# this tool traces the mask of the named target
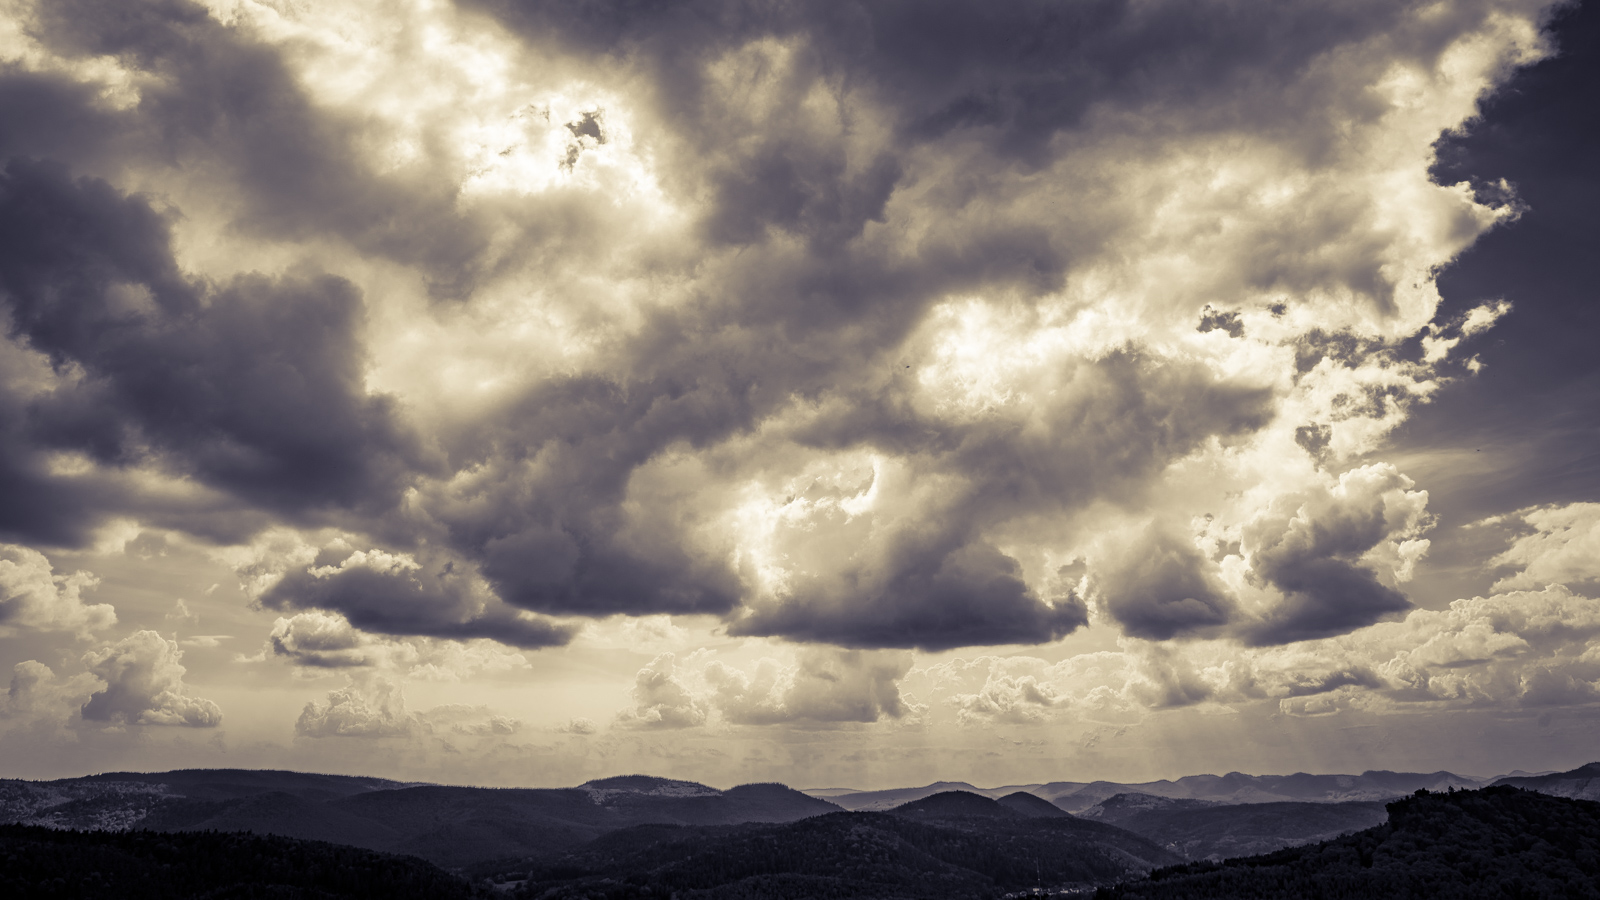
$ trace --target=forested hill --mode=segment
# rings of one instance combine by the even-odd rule
[[[926,900],[994,898],[1019,891],[1089,889],[1180,858],[1133,834],[1108,825],[1063,817],[1028,817],[980,797],[988,806],[975,815],[958,800],[907,814],[839,812],[791,823],[708,827],[644,826],[614,832],[559,860],[537,864],[518,874],[519,896],[535,900],[638,900],[676,896],[724,900],[831,898]]]
[[[1239,900],[1362,900],[1366,898],[1464,900],[1495,898],[1577,898],[1600,900],[1600,803],[1556,797],[1504,786],[1471,791],[1424,793],[1388,804],[1388,823],[1335,840],[1222,863],[1193,863],[1154,871],[1148,878],[1097,891],[1096,900],[1200,900],[1204,898],[1235,898]]]
[[[458,866],[535,852],[560,855],[613,830],[648,823],[704,825],[791,821],[838,810],[837,806],[776,784],[748,784],[721,791],[699,784],[645,776],[610,777],[567,789],[495,789],[438,785],[410,785],[378,779],[275,771],[193,770],[155,774],[121,773],[50,782],[0,781],[0,821],[79,830],[140,828],[155,831],[243,831],[346,844],[384,852],[415,855],[442,866]]]
[[[86,832],[17,825],[0,825],[0,896],[22,900],[41,898],[97,900],[169,900],[173,898],[228,898],[234,900],[261,898],[304,898],[310,900],[466,900],[494,894],[422,860],[327,843],[241,833],[161,833],[148,831]]]

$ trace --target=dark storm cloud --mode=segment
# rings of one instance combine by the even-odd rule
[[[1202,371],[1141,366],[1140,354],[1129,349],[1074,371],[1044,416],[1054,427],[1024,435],[1012,424],[937,428],[926,422],[896,420],[907,411],[876,408],[868,401],[849,405],[846,421],[820,421],[808,436],[824,446],[879,446],[928,456],[930,473],[956,473],[966,486],[937,517],[899,535],[882,557],[863,561],[861,569],[883,567],[892,574],[876,585],[866,571],[851,571],[847,579],[806,579],[782,605],[757,607],[730,628],[735,633],[780,636],[852,646],[945,649],[956,646],[1048,642],[1087,624],[1086,603],[1071,592],[1045,600],[1021,580],[1019,563],[979,537],[980,530],[1014,516],[1071,509],[1095,497],[1137,492],[1146,478],[1209,437],[1238,434],[1263,424],[1268,398],[1263,391],[1212,380]],[[1126,585],[1117,590],[1116,618],[1133,633],[1174,634],[1225,622],[1227,602],[1211,590],[1200,594],[1204,615],[1149,612],[1145,604],[1164,605],[1169,598],[1153,585]]]
[[[1183,10],[1143,18],[1114,3],[1064,18],[1042,6],[991,14],[946,4],[928,13],[943,24],[931,29],[903,5],[870,6],[844,24],[810,22],[776,6],[573,7],[543,4],[499,9],[534,42],[549,40],[643,66],[656,91],[657,111],[699,160],[669,172],[669,179],[703,177],[709,203],[701,226],[711,243],[762,244],[787,233],[805,240],[805,255],[738,274],[725,289],[737,308],[661,315],[622,353],[617,376],[564,379],[535,387],[516,408],[454,438],[453,463],[481,465],[481,482],[498,486],[463,503],[433,503],[433,514],[504,600],[525,609],[556,614],[734,612],[744,593],[734,574],[665,541],[623,540],[625,497],[635,470],[680,441],[701,448],[748,429],[798,396],[825,396],[850,383],[840,341],[874,367],[884,349],[899,344],[932,302],[956,290],[1018,287],[1029,295],[1058,288],[1069,263],[1062,240],[1022,215],[999,212],[981,226],[933,232],[915,261],[894,260],[852,243],[884,210],[903,173],[898,152],[971,126],[990,127],[1003,161],[1036,154],[1053,133],[1077,124],[1091,97],[1132,104],[1174,102],[1165,91],[1217,85],[1302,61],[1256,32],[1244,45],[1170,67],[1170,44],[1197,23]],[[1146,374],[1135,350],[1087,370],[1060,419],[1065,429],[1030,444],[1005,431],[940,427],[868,389],[796,436],[802,442],[831,448],[876,447],[936,457],[934,468],[969,479],[971,500],[891,552],[890,573],[876,587],[845,588],[825,580],[777,607],[759,609],[737,621],[741,631],[864,646],[924,646],[1053,640],[1086,621],[1081,599],[1045,602],[1020,580],[1017,563],[977,536],[973,524],[990,525],[1027,508],[1066,508],[1105,492],[1137,491],[1138,481],[1210,437],[1258,427],[1268,414],[1266,392],[1210,383],[1207,373],[1162,367]],[[816,48],[775,79],[776,109],[798,103],[817,83],[840,78],[890,101],[903,141],[864,160],[851,159],[844,146],[776,118],[741,132],[707,91],[705,65],[741,42],[765,34],[802,37]],[[927,122],[982,93],[991,113],[931,129]],[[1352,19],[1293,24],[1303,42],[1335,25],[1358,36],[1378,26]],[[978,176],[935,199],[960,211],[985,189]],[[1128,85],[1126,97],[1082,75],[1107,68],[1102,52],[1121,59],[1110,80]],[[1219,600],[1203,623],[1223,618]],[[1065,40],[1068,52],[1043,52]]]
[[[814,46],[819,65],[858,88],[883,91],[900,118],[896,124],[911,141],[937,138],[964,127],[992,129],[994,144],[1010,156],[1040,156],[1053,133],[1074,127],[1095,104],[1180,106],[1199,97],[1213,103],[1216,93],[1255,93],[1263,73],[1293,76],[1329,47],[1390,29],[1408,5],[1373,1],[1337,5],[1294,3],[1263,9],[1225,2],[1136,4],[1123,0],[1100,0],[1066,5],[1039,0],[997,6],[954,0],[876,0],[819,7],[757,0],[707,0],[646,4],[622,0],[543,2],[473,0],[468,5],[488,9],[535,42],[580,49],[650,66],[661,91],[660,102],[677,114],[692,115],[704,92],[698,65],[723,50],[761,36],[802,36]],[[1440,51],[1451,30],[1444,20],[1435,33],[1419,35],[1408,49],[1419,54]],[[1483,15],[1483,8],[1470,4],[1454,15]],[[1251,115],[1242,105],[1234,113]]]
[[[273,610],[336,609],[362,630],[549,646],[573,631],[533,615],[714,613],[736,632],[865,648],[1050,642],[1087,622],[1085,598],[1028,581],[1043,554],[1011,549],[1029,520],[1064,522],[1097,504],[1132,520],[1150,520],[1161,473],[1198,452],[1223,452],[1274,423],[1281,388],[1192,341],[1265,342],[1234,292],[1351,293],[1381,320],[1396,314],[1392,267],[1367,195],[1353,189],[1307,207],[1293,228],[1263,226],[1208,287],[1189,287],[1180,265],[1167,299],[1142,295],[1137,268],[1173,254],[1152,237],[1201,171],[1167,171],[1192,136],[1260,136],[1262,165],[1315,166],[1351,151],[1347,134],[1393,110],[1370,90],[1397,58],[1427,65],[1492,7],[1462,2],[1423,22],[1406,4],[1046,3],[869,2],[821,9],[774,2],[480,2],[550,64],[553,84],[602,84],[619,102],[547,122],[567,152],[545,162],[568,178],[543,188],[522,171],[500,195],[468,195],[474,171],[457,132],[419,130],[417,158],[379,172],[393,135],[295,68],[319,51],[181,0],[63,0],[41,6],[37,35],[63,57],[113,56],[137,75],[137,102],[113,113],[85,90],[38,75],[0,77],[0,108],[41,123],[34,137],[0,136],[15,155],[0,183],[0,284],[14,337],[51,358],[56,383],[24,399],[0,397],[0,422],[26,429],[0,438],[0,483],[33,498],[14,530],[76,536],[93,510],[48,520],[44,497],[71,513],[74,489],[48,475],[44,450],[78,450],[110,472],[155,462],[294,525],[337,523],[354,546],[387,548],[294,566],[258,598]],[[212,189],[227,201],[203,212],[236,241],[410,267],[444,303],[418,314],[418,332],[496,326],[492,305],[515,302],[560,354],[438,378],[428,414],[369,391],[365,315],[389,302],[319,269],[209,281],[178,269],[169,214],[72,154],[71,144],[99,133],[196,208]],[[1367,512],[1305,535],[1263,527],[1253,562],[1288,605],[1249,625],[1176,521],[1163,522],[1091,580],[1103,609],[1131,635],[1156,638],[1235,632],[1264,643],[1348,631],[1405,606],[1360,560],[1393,535]],[[761,595],[734,508],[825,460],[875,455],[903,479],[879,511],[839,513],[854,494],[833,486],[806,502],[863,532],[859,544]],[[1091,323],[985,396],[982,381],[1015,361],[1003,347],[965,369],[947,359],[982,338],[931,321],[970,297],[1034,335],[1100,302],[1066,294],[1074,274],[1119,256],[1105,280],[1107,335]],[[605,177],[631,160],[665,199],[661,232]],[[473,118],[472,128],[510,121],[538,97]],[[805,556],[806,528],[796,526],[772,557]],[[1333,433],[1297,420],[1326,462]],[[1233,221],[1200,201],[1184,215]],[[1372,355],[1364,344],[1347,353],[1352,371]],[[1164,347],[1164,316],[1184,325]],[[292,32],[305,10],[273,20]]]
[[[1374,570],[1363,564],[1363,557],[1384,541],[1417,530],[1426,496],[1407,491],[1413,484],[1389,467],[1375,466],[1347,472],[1336,490],[1326,495],[1290,498],[1282,507],[1293,508],[1290,516],[1268,516],[1244,530],[1254,572],[1284,594],[1285,601],[1261,621],[1244,627],[1245,639],[1256,645],[1280,644],[1347,633],[1409,610],[1412,605],[1400,591],[1381,582]]]
[[[1130,635],[1155,641],[1181,637],[1233,637],[1253,646],[1269,646],[1345,634],[1410,611],[1412,604],[1392,583],[1384,583],[1370,557],[1381,547],[1398,554],[1400,542],[1414,538],[1432,524],[1425,513],[1426,494],[1410,490],[1414,484],[1389,466],[1373,465],[1346,472],[1334,487],[1280,496],[1269,510],[1244,527],[1239,550],[1248,561],[1251,582],[1281,596],[1268,610],[1249,612],[1241,608],[1189,536],[1171,533],[1157,525],[1118,539],[1094,581],[1103,609]]]
[[[1331,45],[1386,29],[1404,5],[1372,2],[1340,5],[1278,4],[1267,10],[1230,3],[1135,4],[1120,0],[1067,4],[1036,1],[994,6],[949,0],[931,3],[885,0],[860,4],[861,13],[853,21],[842,17],[830,37],[845,49],[863,38],[849,32],[861,29],[871,42],[871,51],[850,59],[888,94],[902,114],[901,128],[913,139],[939,138],[957,130],[981,129],[1001,155],[1036,165],[1050,160],[1049,141],[1059,132],[1077,127],[1092,108],[1106,105],[1175,108],[1200,99],[1210,106],[1219,95],[1255,93],[1262,72],[1292,80],[1308,62]],[[1232,116],[1253,114],[1241,109],[1230,109]]]
[[[418,456],[415,441],[396,421],[392,400],[365,393],[361,341],[362,300],[353,286],[339,278],[309,274],[278,279],[245,275],[218,287],[188,281],[172,260],[167,223],[143,198],[126,196],[100,179],[73,179],[61,165],[13,158],[0,178],[0,288],[12,335],[47,356],[63,377],[54,390],[33,399],[27,412],[34,441],[52,448],[78,450],[107,465],[126,465],[157,454],[173,468],[256,504],[290,514],[326,507],[383,508],[391,503]]]
[[[120,124],[116,114],[97,108],[95,89],[57,75],[31,72],[0,64],[0,160],[20,156],[72,160],[103,158],[111,148]]]
[[[1099,585],[1106,611],[1131,636],[1160,641],[1182,635],[1215,633],[1234,616],[1234,605],[1226,591],[1210,581],[1203,570],[1205,561],[1189,541],[1166,534],[1153,527],[1123,547],[1118,559],[1107,567]]]
[[[794,434],[799,443],[827,450],[874,447],[913,455],[933,474],[957,478],[965,485],[938,516],[894,538],[884,554],[859,563],[887,575],[807,578],[782,605],[754,607],[731,626],[736,632],[856,646],[935,648],[1054,640],[1087,622],[1084,601],[1071,595],[1043,599],[1022,581],[1017,563],[980,537],[979,530],[1022,512],[1068,509],[1098,495],[1137,494],[1144,479],[1212,436],[1240,434],[1263,424],[1270,397],[1261,389],[1215,380],[1200,368],[1148,365],[1136,350],[1125,350],[1071,372],[1047,417],[1055,427],[1022,436],[1013,424],[942,425],[917,417],[903,398],[884,403],[867,392],[836,405],[838,415],[821,415]],[[705,445],[744,426],[779,400],[736,390],[741,353],[710,354],[698,343],[693,358],[663,358],[661,382],[623,388],[597,381],[550,386],[535,393],[522,414],[504,418],[520,426],[481,477],[501,491],[434,506],[457,547],[477,561],[500,597],[525,609],[554,614],[729,613],[742,601],[740,582],[720,561],[695,560],[665,534],[641,546],[623,511],[630,476],[651,457],[682,441]],[[776,346],[759,361],[760,370],[781,375],[787,354]],[[723,370],[705,378],[705,367]]]
[[[319,608],[339,611],[355,627],[382,634],[427,636],[456,639],[490,638],[505,644],[527,649],[566,644],[576,629],[546,620],[519,614],[496,599],[479,596],[469,578],[449,570],[429,571],[402,565],[384,564],[373,566],[347,563],[338,566],[291,572],[260,598],[261,605],[276,610]]]
[[[97,521],[109,498],[106,491],[96,490],[96,485],[52,476],[42,455],[28,436],[27,409],[18,399],[0,393],[0,494],[7,499],[0,507],[0,539],[36,542],[49,546],[76,545],[86,540],[88,529]]]
[[[836,584],[805,585],[776,608],[760,609],[729,627],[730,634],[788,637],[795,640],[872,648],[893,647],[944,650],[952,647],[1053,641],[1088,623],[1085,605],[1074,595],[1056,598],[1054,604],[1043,602],[1022,579],[1019,563],[987,544],[976,541],[954,548],[909,546],[890,562],[894,575],[877,590],[857,585],[853,591]]]
[[[1285,606],[1269,623],[1251,631],[1250,638],[1256,644],[1276,644],[1346,633],[1411,608],[1411,604],[1399,591],[1381,584],[1373,573],[1357,565],[1349,558],[1324,557],[1281,559],[1270,556],[1262,561],[1262,572],[1288,597]]]
[[[751,421],[749,398],[723,380],[700,379],[691,371],[677,384],[669,370],[656,380],[625,386],[603,378],[562,379],[536,389],[478,436],[482,443],[456,465],[478,464],[471,496],[439,502],[435,515],[447,528],[452,545],[479,562],[483,574],[506,601],[539,612],[606,614],[621,612],[724,613],[737,603],[739,586],[719,567],[698,563],[663,534],[647,548],[625,546],[619,539],[625,517],[621,508],[632,471],[675,441],[709,442]]]

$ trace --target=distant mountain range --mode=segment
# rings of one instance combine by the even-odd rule
[[[750,784],[722,790],[691,782],[644,776],[610,777],[563,789],[494,789],[407,783],[375,778],[248,770],[189,770],[164,773],[112,773],[46,782],[0,781],[0,822],[77,829],[184,831],[248,831],[411,855],[451,868],[538,864],[592,850],[598,839],[646,826],[699,829],[695,842],[732,840],[726,826],[781,825],[842,812],[895,812],[896,819],[945,828],[953,821],[986,823],[983,828],[1010,832],[1096,828],[1100,840],[1141,841],[1177,859],[1221,859],[1320,841],[1372,827],[1385,819],[1383,803],[1422,790],[1437,792],[1481,787],[1490,781],[1574,799],[1600,799],[1600,762],[1568,772],[1475,779],[1448,773],[1367,772],[1360,775],[1205,775],[1137,784],[1061,782],[986,789],[951,782],[887,791],[796,791],[779,784]],[[1131,871],[1160,862],[1145,850],[1128,857],[1125,848],[1113,854]]]
[[[1600,762],[1595,762],[1565,773],[1550,773],[1539,775],[1514,775],[1498,779],[1494,784],[1513,786],[1546,794],[1577,799],[1600,800]]]
[[[835,898],[854,900],[1000,900],[1040,895],[1094,897],[1098,900],[1300,900],[1311,897],[1435,900],[1600,896],[1600,804],[1501,785],[1477,790],[1418,793],[1389,803],[1383,823],[1325,841],[1227,861],[1179,862],[1177,855],[1112,824],[1070,815],[1032,794],[1017,791],[995,799],[964,791],[938,792],[886,813],[835,811],[791,822],[720,825],[643,824],[619,828],[568,851],[486,862],[448,872],[419,859],[327,843],[239,832],[73,831],[26,825],[0,825],[0,897],[146,900],[291,897],[360,900],[423,898],[576,900],[693,897],[708,900]],[[1232,808],[1270,816],[1273,806],[1312,806],[1327,811],[1365,803],[1232,805],[1124,793],[1099,805],[1099,817],[1130,821],[1153,813],[1212,814]],[[729,794],[682,782],[636,779],[581,789],[638,803],[641,797],[707,799]],[[330,800],[403,794],[417,785],[355,792]],[[255,773],[269,785],[276,774],[293,787],[296,773]],[[84,781],[102,787],[163,782]],[[240,782],[199,777],[201,783],[238,786]],[[1592,778],[1591,766],[1565,780]]]
[[[1421,789],[1436,791],[1477,788],[1499,781],[1495,778],[1476,778],[1443,771],[1431,773],[1400,773],[1370,770],[1359,775],[1249,775],[1236,772],[1225,775],[1196,775],[1170,780],[1137,783],[1095,782],[1055,782],[984,789],[962,782],[937,782],[921,787],[871,791],[840,789],[809,790],[805,792],[853,811],[887,810],[938,792],[960,790],[996,798],[1019,791],[1029,793],[1052,802],[1070,812],[1080,812],[1118,794],[1137,794],[1174,799],[1201,800],[1231,804],[1293,802],[1329,803],[1394,799]]]
[[[602,779],[569,789],[500,789],[407,784],[379,779],[269,771],[193,770],[159,774],[117,773],[49,782],[0,781],[0,822],[42,825],[59,828],[247,831],[345,844],[377,851],[411,854],[444,866],[462,866],[504,857],[523,857],[533,848],[546,855],[566,852],[612,831],[645,824],[722,825],[751,822],[782,823],[840,810],[837,806],[776,784],[749,784],[722,791],[689,782],[639,776]]]

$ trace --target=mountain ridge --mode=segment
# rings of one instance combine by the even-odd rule
[[[1448,772],[1400,773],[1377,769],[1354,775],[1198,775],[1131,786],[1110,782],[1045,782],[1025,790],[981,789],[964,782],[941,781],[919,788],[845,794],[831,802],[772,782],[739,785],[723,790],[690,781],[637,774],[598,778],[570,788],[482,788],[278,770],[190,769],[159,773],[111,772],[45,782],[0,780],[0,822],[68,829],[187,831],[245,831],[344,844],[380,852],[413,854],[440,865],[462,868],[496,859],[569,854],[608,834],[642,826],[709,827],[788,823],[842,811],[893,813],[901,818],[946,823],[969,819],[1001,823],[1043,820],[1092,822],[1125,830],[1186,860],[1261,852],[1329,838],[1369,826],[1381,818],[1381,802],[1425,790],[1457,790],[1466,779]],[[1600,792],[1599,761],[1565,772],[1500,777],[1495,783],[1584,800]]]
[[[966,782],[937,781],[923,786],[851,792],[841,789],[824,789],[827,800],[852,811],[887,810],[943,791],[960,790],[994,799],[1021,790],[1056,804],[1067,812],[1079,812],[1118,794],[1137,793],[1174,799],[1204,800],[1226,803],[1322,802],[1379,801],[1405,796],[1419,789],[1434,791],[1477,788],[1492,783],[1497,779],[1464,776],[1442,770],[1429,773],[1407,773],[1369,769],[1359,775],[1294,773],[1287,775],[1252,775],[1235,771],[1223,775],[1209,774],[1187,775],[1179,778],[1127,783],[1100,780],[1085,782],[1061,781],[983,789]],[[816,797],[820,792],[807,792]]]
[[[611,831],[649,823],[706,826],[755,822],[782,823],[840,810],[837,806],[776,784],[744,784],[723,791],[696,783],[638,775],[596,780],[574,788],[479,788],[264,770],[182,770],[170,773],[114,773],[48,782],[0,781],[0,822],[73,829],[185,831],[245,831],[332,842],[382,852],[412,854],[439,865],[460,866],[495,858],[525,855],[531,846],[547,854],[566,852]]]
[[[1506,785],[1574,799],[1600,800],[1600,761],[1596,761],[1566,772],[1537,775],[1518,775],[1504,776],[1494,781],[1493,785]]]
[[[1387,804],[1382,824],[1266,854],[1187,862],[1155,841],[1105,822],[1066,815],[1035,819],[1005,808],[1002,799],[1044,804],[1032,794],[1013,792],[998,800],[955,790],[912,802],[900,813],[837,811],[785,823],[718,825],[641,824],[617,829],[561,854],[489,861],[447,872],[414,857],[281,836],[212,831],[76,831],[0,823],[0,894],[23,897],[318,897],[368,900],[425,897],[643,900],[663,897],[894,900],[992,900],[1049,894],[1112,900],[1202,900],[1222,896],[1243,900],[1286,900],[1317,896],[1477,900],[1512,896],[1595,897],[1600,880],[1600,803],[1498,785],[1470,791],[1417,792]],[[1238,809],[1265,816],[1277,805],[1329,812],[1364,803],[1219,805],[1144,795],[1123,795],[1101,809],[1102,818],[1166,811],[1203,815]],[[316,803],[280,790],[245,798],[264,806],[317,807]],[[345,798],[354,804],[392,801],[405,791],[376,791]],[[560,789],[566,800],[588,802],[586,790]],[[1559,775],[1589,778],[1596,767],[1586,766]],[[226,801],[189,801],[220,808],[238,808]],[[765,795],[787,787],[754,784]]]
[[[1219,862],[1193,862],[1152,872],[1148,877],[1096,890],[1095,900],[1205,900],[1221,896],[1241,900],[1296,900],[1307,897],[1374,898],[1408,897],[1417,900],[1485,900],[1508,897],[1597,897],[1600,880],[1600,803],[1543,794],[1506,785],[1495,785],[1473,791],[1419,792],[1386,805],[1386,822],[1368,829],[1323,842]]]

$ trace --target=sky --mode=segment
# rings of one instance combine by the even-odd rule
[[[869,789],[960,779],[982,785],[1169,778],[1204,772],[1510,771],[1568,769],[1600,757],[1600,305],[1596,305],[1600,6],[1527,0],[1014,0],[869,0],[824,4],[753,0],[0,0],[0,681],[0,778],[191,767],[283,768],[463,784],[561,786],[617,774]]]

